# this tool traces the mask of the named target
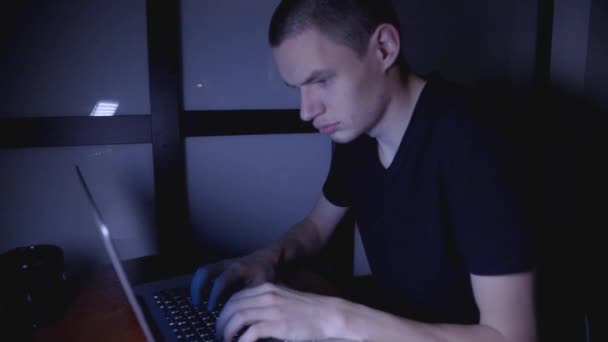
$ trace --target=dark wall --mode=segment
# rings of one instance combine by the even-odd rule
[[[587,58],[587,65],[585,77],[585,89],[592,101],[598,105],[603,111],[608,111],[608,98],[607,94],[608,88],[608,2],[599,0],[592,1],[591,18],[589,28],[589,44]]]

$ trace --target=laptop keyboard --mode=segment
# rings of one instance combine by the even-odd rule
[[[170,326],[175,334],[178,341],[209,342],[215,341],[215,323],[220,313],[221,307],[213,311],[201,310],[196,308],[192,305],[190,296],[189,289],[184,287],[160,291],[154,294],[154,299],[168,321]],[[207,305],[206,300],[201,306],[204,309]]]

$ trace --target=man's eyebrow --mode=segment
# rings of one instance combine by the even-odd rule
[[[313,83],[321,79],[331,77],[334,73],[329,70],[325,69],[323,70],[317,70],[313,71],[307,79],[299,85],[299,86],[303,86],[308,84]],[[286,82],[285,83],[289,88],[294,88],[298,87],[298,85],[292,85]]]

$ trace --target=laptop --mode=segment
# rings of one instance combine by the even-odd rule
[[[215,341],[215,322],[219,314],[219,310],[211,311],[195,308],[191,303],[189,287],[192,275],[180,276],[164,280],[140,284],[134,287],[130,284],[119,258],[109,230],[78,166],[76,166],[76,171],[89,203],[97,226],[101,234],[105,248],[135,316],[148,342],[159,341]],[[205,308],[207,303],[205,301],[201,307]]]

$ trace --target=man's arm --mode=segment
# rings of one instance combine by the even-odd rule
[[[338,331],[329,333],[333,336],[338,336],[358,341],[405,341],[436,342],[441,341],[462,342],[536,342],[536,322],[534,312],[533,285],[533,272],[500,276],[471,276],[472,284],[475,297],[480,313],[480,323],[475,325],[427,324],[408,320],[352,303],[342,303],[337,326]]]
[[[480,324],[463,325],[451,324],[428,324],[402,318],[339,298],[323,296],[302,292],[268,283],[257,287],[244,290],[236,294],[231,298],[218,319],[218,332],[223,334],[224,341],[229,342],[243,327],[249,326],[238,342],[254,342],[261,338],[271,337],[290,340],[321,340],[332,339],[356,341],[477,342],[536,342],[536,326],[533,301],[533,274],[530,272],[503,276],[471,276],[476,301],[480,311]]]
[[[232,294],[235,284],[245,283],[249,288],[263,283],[276,280],[276,273],[279,268],[297,259],[311,257],[321,250],[344,215],[348,208],[338,207],[329,202],[322,194],[314,208],[306,218],[291,228],[284,236],[271,246],[254,252],[241,258],[223,260],[217,263],[203,266],[195,272],[191,285],[191,295],[194,306],[199,306],[205,293],[209,292],[208,309],[213,309],[218,303]]]
[[[314,256],[323,248],[334,231],[337,225],[344,216],[348,209],[347,207],[340,207],[333,205],[322,193],[316,204],[308,216],[304,219],[290,228],[285,235],[272,245],[269,249],[276,257],[277,262],[281,259],[280,261],[287,264],[298,259],[303,259]]]

